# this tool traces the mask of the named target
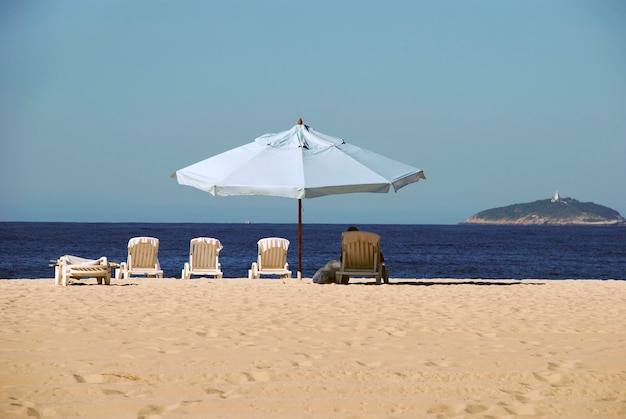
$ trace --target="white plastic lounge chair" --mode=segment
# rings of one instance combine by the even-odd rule
[[[262,275],[278,275],[282,278],[291,278],[292,274],[286,261],[288,248],[290,243],[287,239],[281,238],[271,237],[258,240],[258,255],[257,262],[253,262],[248,274],[249,279],[258,279]]]
[[[80,279],[83,278],[96,278],[98,284],[110,284],[112,263],[111,265],[105,256],[95,260],[69,255],[64,255],[54,262],[55,270],[55,284],[60,285],[67,286],[70,278]]]
[[[367,277],[376,277],[376,284],[380,284],[383,273],[383,266],[381,262],[380,251],[380,236],[374,233],[363,231],[347,231],[342,233],[342,253],[340,269],[336,273],[336,283],[342,283],[347,284],[350,276]],[[344,276],[348,277],[346,280],[341,281]]]
[[[128,245],[128,253],[127,262],[120,263],[120,268],[116,270],[116,279],[127,279],[134,275],[145,275],[151,277],[163,277],[163,271],[160,266],[158,258],[159,239],[152,237],[134,237],[129,240]]]
[[[221,270],[221,265],[219,262],[219,253],[223,247],[218,239],[206,237],[199,237],[191,240],[190,245],[189,262],[185,262],[181,277],[184,279],[190,279],[192,275],[204,276],[211,275],[217,278],[222,278],[223,274]]]

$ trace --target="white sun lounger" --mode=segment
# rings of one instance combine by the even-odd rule
[[[342,255],[340,268],[336,273],[336,282],[341,283],[344,276],[347,284],[350,276],[363,277],[375,277],[376,284],[380,284],[383,276],[383,266],[381,262],[380,249],[380,237],[378,234],[364,231],[347,231],[342,233]]]
[[[67,286],[70,278],[80,279],[85,278],[96,278],[98,283],[109,285],[111,277],[111,267],[118,265],[114,263],[109,263],[106,257],[102,257],[94,260],[71,255],[65,255],[54,261],[55,273],[55,284],[60,285]]]
[[[190,279],[191,275],[202,276],[207,276],[211,275],[217,278],[222,278],[223,274],[221,270],[221,265],[219,262],[219,253],[223,247],[218,239],[207,237],[198,237],[190,240],[190,246],[189,261],[185,262],[181,277],[183,279]]]
[[[134,275],[145,275],[151,277],[163,277],[163,271],[160,266],[158,258],[159,239],[152,237],[134,237],[129,240],[128,245],[128,253],[127,262],[120,262],[120,268],[116,270],[116,279],[127,279]]]
[[[262,275],[278,275],[282,278],[292,278],[292,273],[287,262],[287,253],[290,242],[287,239],[274,237],[260,239],[258,242],[258,253],[257,262],[253,263],[248,273],[249,279],[258,279]]]

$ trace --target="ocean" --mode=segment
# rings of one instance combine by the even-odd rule
[[[374,231],[382,236],[381,246],[391,278],[540,279],[626,279],[626,228],[611,226],[500,226],[470,225],[409,225],[373,224],[357,226],[362,230]],[[217,237],[223,244],[220,260],[225,278],[245,277],[250,266],[256,259],[256,243],[259,238],[274,236],[288,238],[291,242],[288,254],[288,262],[295,275],[298,264],[297,224],[116,223],[0,222],[0,279],[30,278],[53,278],[54,272],[48,262],[66,254],[95,259],[103,255],[116,262],[126,261],[128,239],[137,236],[152,236],[160,239],[159,258],[166,277],[180,277],[182,268],[188,257],[190,239],[201,236]],[[349,225],[337,224],[304,224],[303,229],[303,277],[310,277],[328,261],[339,258],[341,234]]]

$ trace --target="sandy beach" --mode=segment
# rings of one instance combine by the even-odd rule
[[[2,328],[0,332],[0,418],[166,418],[189,417],[242,418],[433,418],[473,417],[626,418],[626,281],[491,281],[450,279],[392,280],[390,285],[351,284],[347,286],[312,284],[310,280],[296,281],[232,279],[151,279],[113,280],[111,286],[97,285],[95,280],[74,281],[69,287],[55,286],[52,279],[0,281]]]

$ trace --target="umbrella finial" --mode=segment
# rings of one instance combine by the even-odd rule
[[[302,118],[299,118],[298,121],[298,125],[302,125],[303,123]]]

